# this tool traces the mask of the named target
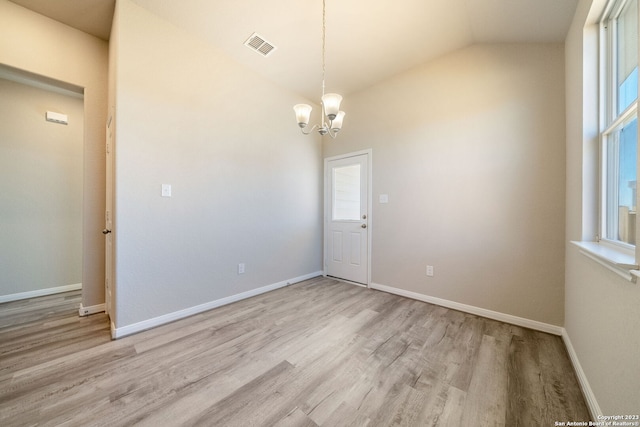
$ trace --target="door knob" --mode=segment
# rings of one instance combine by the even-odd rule
[[[111,233],[111,230],[105,229],[101,232],[105,235]]]
[[[361,228],[366,229],[367,227],[367,225],[366,224],[362,224],[361,227]]]

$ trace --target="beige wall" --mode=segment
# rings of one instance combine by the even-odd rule
[[[83,101],[81,96],[73,97],[0,78],[0,179],[0,283],[0,296],[82,283],[82,191]],[[44,120],[47,110],[69,115],[69,125],[55,124]]]
[[[640,406],[640,393],[637,380],[640,376],[640,317],[637,312],[640,305],[640,286],[625,280],[579,253],[578,249],[568,242],[572,240],[593,240],[597,229],[597,178],[598,174],[597,151],[598,147],[597,136],[597,29],[594,24],[604,6],[604,1],[582,0],[579,6],[566,42],[567,125],[567,216],[565,328],[597,404],[604,415],[637,413]]]
[[[83,304],[86,307],[104,303],[104,238],[101,233],[104,223],[104,143],[107,97],[107,42],[32,12],[6,0],[0,0],[0,63],[84,88],[84,101],[85,123],[84,129],[83,204]]]
[[[300,135],[291,106],[303,100],[263,79],[234,62],[225,55],[127,0],[118,2],[112,51],[114,70],[116,125],[116,212],[114,229],[116,245],[116,328],[122,327],[321,270],[321,242],[322,210],[321,199],[322,165],[319,138]],[[161,184],[172,184],[172,198],[160,198]],[[246,263],[246,274],[237,275],[237,263]]]
[[[346,98],[343,107],[347,113],[342,134],[334,141],[324,141],[324,157],[369,148],[373,148],[372,282],[554,325],[563,325],[564,237],[564,69],[562,45],[476,45],[435,60]],[[432,278],[425,276],[426,265],[433,265],[436,273]],[[389,194],[389,204],[378,204],[379,194]]]

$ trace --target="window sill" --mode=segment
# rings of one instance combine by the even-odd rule
[[[614,246],[596,242],[571,241],[571,243],[578,247],[581,253],[622,277],[631,282],[635,283],[637,278],[640,277],[640,266],[636,263],[634,255],[623,249],[614,247]]]

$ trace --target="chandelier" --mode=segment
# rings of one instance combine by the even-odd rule
[[[293,107],[295,112],[298,124],[303,134],[308,135],[316,129],[321,136],[327,134],[333,138],[336,137],[342,126],[343,119],[345,115],[344,111],[340,111],[340,104],[342,100],[342,96],[335,93],[329,93],[325,94],[325,49],[326,27],[326,11],[325,0],[323,0],[322,25],[322,92],[321,103],[322,113],[320,125],[314,124],[310,130],[304,131],[309,123],[312,107],[307,104],[298,104]]]

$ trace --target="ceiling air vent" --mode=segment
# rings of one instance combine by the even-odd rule
[[[274,45],[267,41],[260,34],[254,33],[245,41],[244,45],[257,52],[263,56],[267,56],[277,48]]]

